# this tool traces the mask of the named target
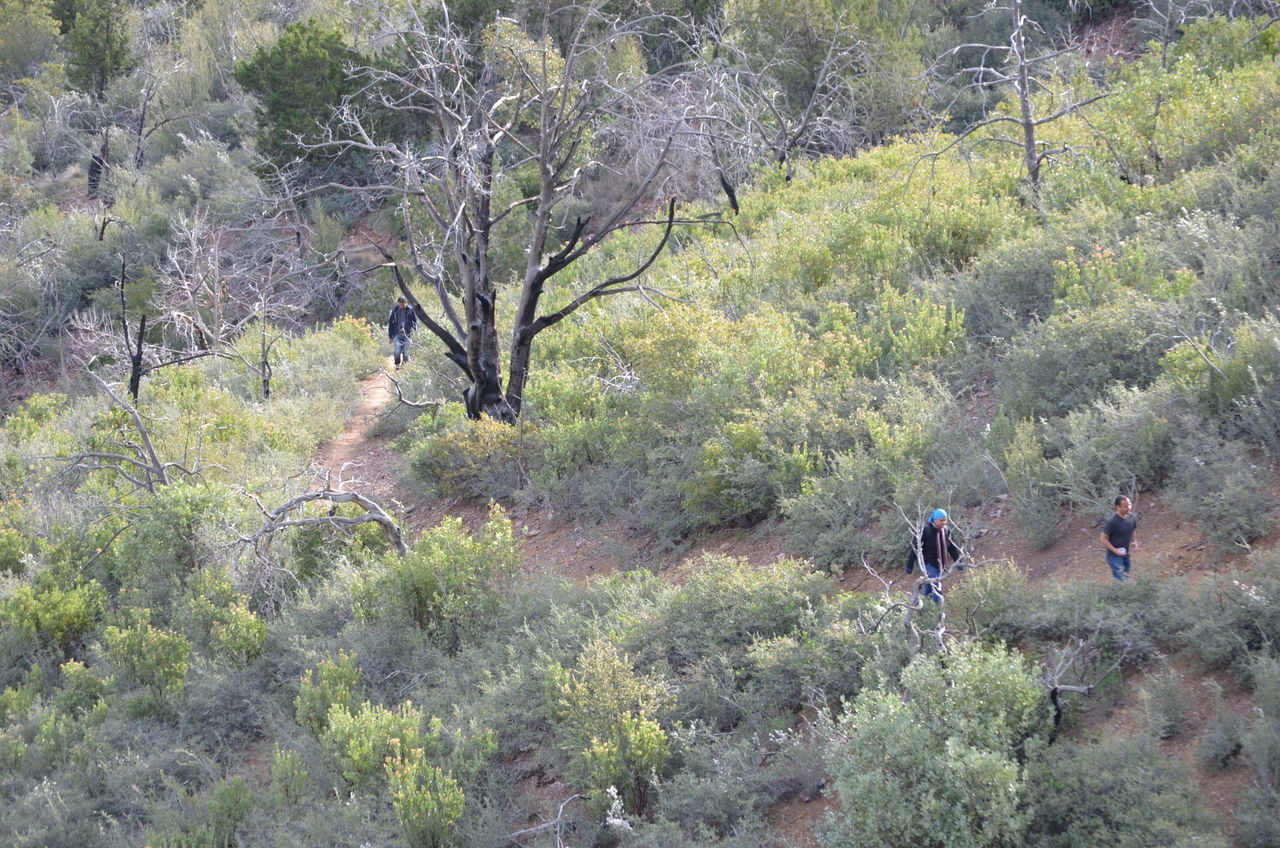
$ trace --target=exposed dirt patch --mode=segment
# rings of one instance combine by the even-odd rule
[[[766,817],[769,828],[785,840],[785,844],[794,848],[820,848],[816,834],[820,832],[827,813],[839,811],[839,802],[831,797],[824,796],[810,801],[796,799],[776,804],[768,813]]]
[[[1132,9],[1119,9],[1109,16],[1088,22],[1084,26],[1078,40],[1086,59],[1093,61],[1102,61],[1113,58],[1130,61],[1138,56],[1138,45],[1135,33],[1135,16]]]

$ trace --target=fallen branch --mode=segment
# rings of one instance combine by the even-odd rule
[[[565,844],[562,837],[562,829],[565,810],[568,805],[575,800],[581,799],[586,796],[579,794],[574,794],[560,804],[556,818],[552,820],[536,826],[520,830],[508,835],[507,839],[511,841],[518,841],[521,837],[535,835],[555,827],[556,832],[556,848],[564,848]]]
[[[333,526],[349,534],[359,525],[372,522],[381,524],[400,557],[404,557],[408,551],[401,529],[397,523],[380,504],[367,496],[356,492],[334,490],[327,487],[322,490],[297,496],[273,510],[267,510],[256,496],[249,494],[267,519],[256,532],[248,536],[241,536],[241,542],[254,545],[256,549],[268,546],[275,533],[288,527],[321,526]],[[349,517],[334,514],[296,518],[290,516],[306,504],[316,501],[327,501],[333,504],[355,503],[365,509],[364,515]]]

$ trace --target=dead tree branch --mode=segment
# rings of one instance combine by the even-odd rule
[[[409,552],[400,527],[381,505],[368,496],[355,492],[334,490],[327,487],[323,490],[296,496],[273,510],[267,510],[257,496],[249,494],[267,520],[254,534],[239,537],[242,543],[252,545],[263,557],[275,533],[291,527],[332,526],[349,535],[357,526],[372,522],[381,524],[399,556],[404,557]],[[331,514],[293,518],[293,513],[308,504],[317,501],[326,501],[334,505],[354,503],[365,509],[364,514],[350,517]]]

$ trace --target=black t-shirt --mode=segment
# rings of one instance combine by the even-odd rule
[[[1113,514],[1105,525],[1103,532],[1107,537],[1113,547],[1127,549],[1130,545],[1136,526],[1136,519],[1131,515],[1122,519],[1118,514]]]

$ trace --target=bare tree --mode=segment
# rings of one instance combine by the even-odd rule
[[[296,210],[284,209],[255,215],[234,223],[220,222],[198,207],[192,216],[179,218],[174,225],[175,237],[162,267],[150,314],[139,314],[133,330],[125,293],[127,261],[122,256],[117,280],[118,312],[113,318],[92,310],[79,313],[71,319],[69,333],[76,346],[98,366],[115,350],[128,365],[129,393],[136,401],[142,379],[157,370],[211,356],[237,360],[260,377],[263,397],[270,398],[272,375],[272,350],[290,328],[298,326],[332,290],[331,263],[324,257],[312,257],[307,233]],[[256,355],[248,355],[242,342],[247,332],[256,332]]]
[[[260,558],[265,558],[274,534],[286,528],[299,527],[330,526],[349,534],[357,527],[366,523],[376,523],[382,526],[399,556],[404,557],[408,551],[400,526],[380,504],[371,497],[358,492],[329,488],[327,484],[323,490],[295,496],[276,508],[269,511],[256,496],[248,495],[255,501],[265,520],[255,532],[241,537],[241,542],[252,545]],[[306,505],[318,501],[329,502],[333,508],[325,515],[295,517],[294,513]],[[356,516],[343,516],[336,513],[337,505],[353,503],[364,509],[364,513]]]
[[[420,128],[411,137],[395,138],[368,116],[346,107],[333,127],[333,146],[362,149],[376,157],[388,179],[364,190],[396,194],[414,274],[439,308],[430,314],[389,251],[379,248],[426,329],[445,347],[447,358],[461,369],[469,383],[464,395],[468,415],[514,422],[522,411],[535,338],[587,303],[616,294],[648,291],[639,278],[665,248],[676,220],[673,198],[659,218],[649,204],[662,189],[669,153],[679,138],[693,130],[685,113],[661,117],[644,73],[613,72],[609,63],[618,44],[639,41],[643,28],[608,16],[603,3],[542,9],[538,34],[531,36],[507,18],[496,21],[476,43],[443,20],[426,21],[411,4],[399,9],[408,20],[385,23],[400,63],[394,67],[367,67],[354,70],[366,84],[360,101],[375,100],[381,111]],[[599,214],[574,215],[584,206],[583,185],[607,177],[595,148],[600,132],[628,121],[660,123],[650,167],[630,185],[622,184],[621,197]],[[563,271],[591,254],[613,233],[636,227],[656,229],[656,235],[627,268],[573,291],[552,293],[548,287]],[[499,331],[501,280],[495,278],[493,251],[499,225],[519,231],[523,247],[504,388]],[[548,35],[554,31],[562,45],[558,50]]]
[[[947,82],[969,76],[972,86],[985,89],[1004,86],[1012,91],[1016,110],[1013,114],[991,115],[970,125],[939,153],[945,152],[971,139],[981,130],[993,128],[994,134],[983,139],[1020,147],[1027,181],[1033,201],[1039,196],[1043,166],[1047,159],[1067,151],[1064,147],[1046,143],[1040,135],[1041,128],[1107,96],[1105,91],[1082,98],[1068,88],[1058,92],[1051,84],[1051,72],[1056,61],[1077,48],[1071,45],[1032,56],[1028,49],[1028,31],[1039,27],[1024,15],[1021,0],[1009,0],[1009,5],[999,5],[1003,0],[993,0],[983,13],[1006,12],[1010,14],[1010,37],[1007,45],[968,43],[955,46],[940,57],[939,62],[962,51],[979,50],[985,59],[993,55],[1003,57],[999,67],[985,62],[962,69]],[[1016,136],[1011,137],[1000,132],[1000,128],[1011,123],[1017,130]]]
[[[308,235],[297,211],[286,207],[231,224],[219,224],[202,210],[176,223],[176,235],[155,300],[162,325],[189,355],[215,355],[239,360],[260,377],[263,397],[270,398],[272,377],[271,352],[287,328],[298,325],[333,288],[332,282],[321,277],[331,263],[311,254]],[[257,334],[257,358],[251,359],[235,344],[250,328]]]
[[[198,476],[203,470],[214,466],[202,462],[198,454],[192,465],[162,459],[154,445],[146,420],[142,413],[95,373],[87,371],[88,375],[108,396],[113,404],[125,412],[128,420],[120,425],[113,434],[104,436],[102,449],[82,452],[66,457],[53,457],[65,461],[63,468],[55,475],[55,479],[75,472],[94,471],[111,471],[141,490],[154,495],[160,487],[168,485],[176,478],[181,479]]]

